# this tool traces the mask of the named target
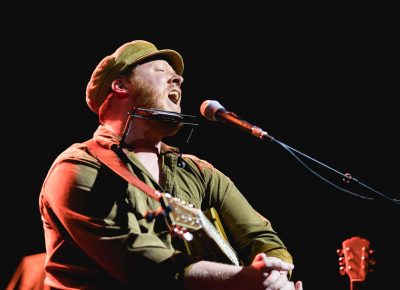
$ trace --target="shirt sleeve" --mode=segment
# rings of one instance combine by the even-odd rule
[[[125,195],[128,184],[110,171],[102,170],[92,164],[75,160],[71,161],[66,160],[53,167],[46,180],[42,190],[42,218],[47,226],[46,233],[47,237],[46,246],[50,252],[50,257],[58,255],[56,251],[61,251],[62,243],[71,243],[81,251],[109,274],[126,285],[140,285],[141,281],[149,284],[149,280],[144,278],[150,274],[158,279],[153,279],[152,286],[158,283],[163,286],[176,286],[178,276],[189,263],[188,257],[184,254],[175,250],[151,230],[147,229],[132,211]],[[76,265],[77,269],[83,265]],[[103,183],[102,179],[108,181]]]
[[[229,178],[221,172],[212,166],[204,166],[202,170],[205,178],[206,186],[206,196],[205,200],[208,202],[208,206],[215,206],[230,242],[237,251],[240,259],[246,264],[250,264],[256,254],[263,252],[270,256],[276,257],[288,262],[292,263],[292,257],[284,244],[278,235],[274,230],[269,220],[260,215],[249,203],[243,195]]]

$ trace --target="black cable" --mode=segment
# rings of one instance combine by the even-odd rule
[[[324,181],[338,189],[345,192],[357,197],[368,200],[374,200],[374,198],[364,196],[351,191],[341,187],[335,184],[322,176],[312,169],[299,158],[295,153],[297,153],[303,156],[334,172],[340,175],[345,179],[350,181],[351,180],[368,189],[379,195],[381,197],[397,205],[400,205],[400,200],[392,198],[384,194],[361,182],[357,179],[347,174],[344,174],[333,168],[328,166],[325,164],[297,150],[287,145],[273,137],[269,136],[268,135],[268,139],[266,138],[263,140],[269,140],[277,142],[280,145],[292,155],[301,164],[312,173]]]

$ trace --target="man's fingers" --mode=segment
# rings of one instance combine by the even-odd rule
[[[303,288],[302,281],[297,281],[295,284],[295,290],[303,290]]]
[[[294,266],[293,264],[285,262],[275,257],[267,257],[265,254],[264,258],[264,262],[268,270],[269,269],[273,269],[281,271],[281,270],[288,271],[293,270]]]
[[[253,261],[254,262],[258,262],[262,261],[267,257],[265,253],[260,253],[256,255]]]

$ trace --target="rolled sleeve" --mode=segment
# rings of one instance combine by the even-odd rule
[[[236,248],[241,260],[246,264],[250,264],[257,253],[264,252],[271,256],[274,256],[288,262],[292,262],[292,258],[284,244],[272,227],[270,222],[264,218],[253,208],[231,180],[215,168],[211,168],[205,171],[207,186],[207,195],[210,196],[210,203],[215,206],[226,231],[231,244]]]

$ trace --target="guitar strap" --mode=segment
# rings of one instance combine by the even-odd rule
[[[115,146],[115,148],[108,149],[102,146],[92,139],[85,142],[87,144],[89,152],[95,157],[102,163],[128,182],[141,190],[146,194],[155,200],[160,201],[160,192],[151,187],[140,179],[130,171],[126,164],[121,161],[127,158],[121,150]]]
[[[102,146],[92,139],[85,142],[87,144],[89,152],[95,157],[104,165],[113,171],[128,182],[141,190],[152,198],[158,201],[163,204],[161,197],[161,193],[148,185],[131,172],[123,160],[127,160],[127,157],[116,145],[115,148],[108,149]],[[205,212],[206,217],[207,217],[225,241],[229,244],[228,240],[217,212],[214,208],[212,208]],[[196,246],[194,247],[190,245],[193,241],[189,244],[185,239],[184,242],[188,253],[192,252]]]

